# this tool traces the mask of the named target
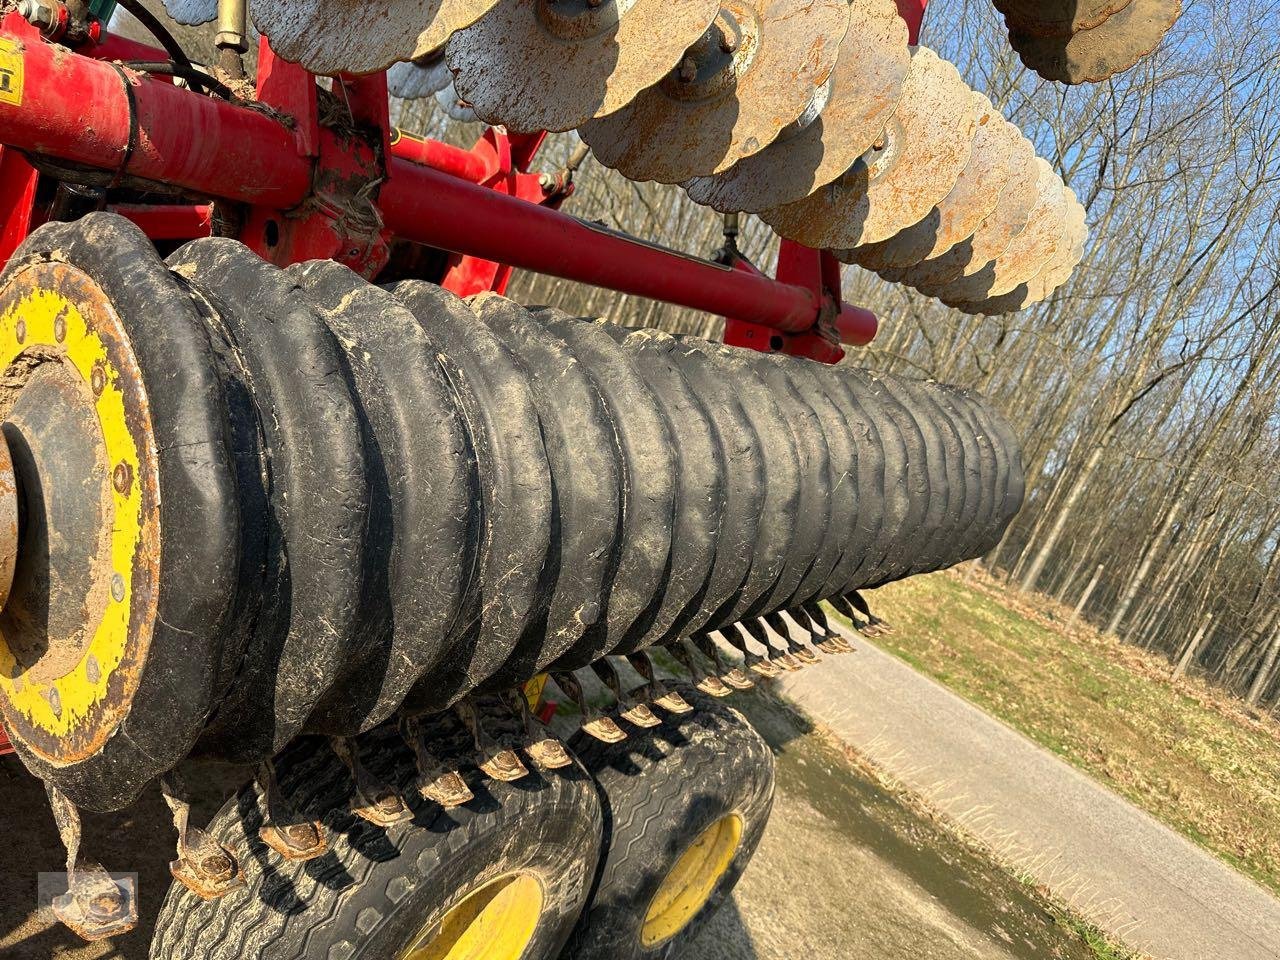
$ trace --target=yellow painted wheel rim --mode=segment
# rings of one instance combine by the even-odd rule
[[[110,527],[104,559],[109,562],[110,588],[104,609],[85,624],[88,634],[77,662],[49,677],[28,669],[0,631],[0,712],[13,735],[44,760],[59,765],[80,761],[97,752],[114,733],[131,706],[149,650],[156,603],[159,560],[159,492],[157,454],[151,431],[149,401],[124,326],[103,289],[77,268],[56,261],[35,263],[16,272],[0,294],[0,370],[7,373],[55,362],[83,388],[96,418],[106,469],[120,471],[121,480],[110,493]]]
[[[430,921],[401,956],[401,960],[520,960],[534,936],[542,913],[544,895],[541,883],[531,874],[510,874],[489,882],[470,893],[446,912],[442,919]]]
[[[739,814],[733,813],[715,822],[700,834],[673,866],[652,900],[641,931],[641,941],[647,948],[671,939],[687,926],[708,902],[732,863],[742,840],[743,821]]]

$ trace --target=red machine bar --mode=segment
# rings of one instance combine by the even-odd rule
[[[811,329],[821,306],[811,291],[679,254],[583,221],[547,207],[537,206],[491,190],[461,182],[439,171],[395,159],[380,201],[387,227],[399,235],[428,245],[558,277],[714,313],[725,314],[795,332]]]
[[[393,156],[435,169],[471,183],[483,183],[497,172],[496,168],[475,152],[456,147],[434,140],[418,136],[396,128],[391,133],[390,143]]]
[[[312,190],[312,162],[291,128],[264,112],[201,96],[110,63],[72,54],[28,38],[21,53],[25,78],[19,103],[0,99],[0,127],[4,141],[23,150],[106,169],[182,188],[190,192],[284,211],[298,206]],[[460,152],[442,145],[423,149],[418,159],[447,168],[450,174],[392,155],[379,203],[387,229],[400,238],[478,258],[797,333],[812,330],[824,307],[820,294],[810,288],[736,271],[580,221],[556,210],[471,183],[483,171]],[[869,342],[875,331],[862,312],[838,322],[858,344]],[[171,208],[156,215],[175,232],[182,217],[202,223],[196,208]]]
[[[120,204],[111,206],[109,210],[134,222],[153,240],[187,240],[211,235],[212,230],[212,206],[208,204],[180,205],[144,205]]]
[[[8,738],[3,725],[0,725],[0,756],[15,752]]]
[[[56,50],[51,44],[27,40],[22,55],[24,73],[21,98],[0,99],[0,130],[5,142],[28,151],[110,170],[112,157],[122,174],[178,185],[195,192],[282,208],[295,207],[311,189],[310,165],[298,155],[292,132],[283,124],[264,113],[204,97],[112,64]]]

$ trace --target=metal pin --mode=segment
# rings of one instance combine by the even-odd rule
[[[765,678],[775,678],[783,672],[782,668],[756,653],[750,647],[747,636],[743,631],[731,627],[722,633],[723,638],[743,654],[746,668]]]
[[[488,776],[501,782],[515,782],[529,775],[529,771],[517,754],[497,741],[486,729],[482,721],[478,707],[472,698],[467,698],[454,705],[454,711],[471,734],[479,760],[478,766]]]
[[[56,918],[83,939],[91,942],[128,932],[137,924],[137,904],[131,884],[115,881],[98,863],[80,857],[81,823],[78,809],[68,798],[50,784],[45,785],[57,829],[67,853],[66,864],[69,890],[53,899],[52,908]]]
[[[549,675],[556,684],[578,707],[582,718],[581,729],[590,736],[605,743],[617,743],[626,739],[627,735],[612,718],[602,714],[589,703],[581,684],[572,672],[553,672]]]
[[[701,669],[683,640],[676,640],[665,648],[690,676],[696,689],[713,697],[720,698],[728,696],[734,691],[723,683],[720,677],[708,674]]]
[[[639,727],[648,728],[659,726],[661,721],[646,704],[636,698],[623,688],[620,676],[611,662],[606,658],[591,664],[591,669],[610,691],[617,702],[619,715]]]
[[[860,611],[866,619],[868,625],[867,630],[872,632],[868,635],[879,635],[893,633],[894,629],[889,623],[878,617],[871,611],[869,605],[859,592],[853,591],[847,597],[854,607]]]
[[[765,648],[769,660],[789,672],[796,672],[803,668],[800,661],[788,651],[778,652],[778,648],[771,642],[768,630],[762,620],[745,620],[738,623],[739,629],[749,637]]]
[[[204,900],[218,899],[243,884],[243,876],[235,856],[205,831],[190,825],[190,804],[187,791],[176,769],[162,777],[160,783],[163,798],[171,812],[178,835],[176,847],[177,859],[169,863],[171,876]]]
[[[268,760],[258,765],[257,778],[263,822],[258,834],[263,842],[286,860],[298,862],[312,860],[324,854],[328,849],[328,838],[323,826],[319,821],[305,818],[294,810],[279,788],[273,760]]]
[[[396,790],[373,775],[361,761],[357,743],[352,739],[340,737],[330,737],[331,747],[347,768],[353,780],[353,791],[349,804],[350,811],[358,817],[378,826],[387,827],[410,819],[413,813]]]
[[[752,689],[755,684],[746,671],[737,665],[730,667],[725,663],[711,633],[704,631],[694,635],[691,639],[696,649],[712,661],[721,681],[731,689],[740,691]]]
[[[834,632],[825,636],[817,633],[818,628],[809,612],[801,607],[788,612],[790,617],[798,624],[807,623],[814,628],[812,634],[822,637],[814,643],[821,650],[832,655],[852,652],[853,648],[843,636]],[[852,621],[856,629],[858,621],[854,618]],[[836,608],[840,609],[838,603]]]
[[[645,697],[670,713],[679,715],[692,712],[693,708],[678,692],[668,687],[657,677],[655,667],[647,651],[643,650],[627,655],[626,659],[645,681]]]
[[[434,802],[446,809],[458,807],[472,800],[474,795],[457,769],[434,754],[427,745],[427,735],[423,716],[401,716],[400,724],[401,735],[414,751],[417,773],[415,788],[421,797]]]
[[[784,640],[791,655],[803,665],[811,665],[821,662],[821,658],[808,646],[795,638],[781,612],[774,612],[762,618],[765,624]]]
[[[523,750],[541,770],[559,769],[572,765],[573,759],[559,739],[533,713],[523,690],[518,688],[501,693],[502,702],[520,719],[524,732]]]

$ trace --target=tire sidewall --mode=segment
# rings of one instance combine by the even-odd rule
[[[696,714],[667,718],[661,726],[626,742],[601,749],[584,745],[582,759],[600,786],[606,846],[591,903],[573,936],[566,956],[576,960],[665,960],[679,955],[730,896],[760,842],[772,807],[774,787],[773,753],[739,713],[682,687],[680,692],[698,708]],[[733,858],[700,911],[670,939],[645,946],[641,932],[651,904],[673,865],[708,828],[731,813],[742,818],[742,834]],[[664,793],[670,798],[657,808],[643,809]]]
[[[531,958],[553,957],[567,939],[577,919],[598,858],[601,828],[598,809],[583,803],[580,790],[551,790],[538,772],[512,785],[478,785],[472,805],[493,815],[462,814],[474,820],[463,847],[450,841],[458,812],[442,811],[427,829],[408,831],[400,850],[401,859],[412,865],[413,887],[395,904],[374,884],[368,885],[366,910],[378,899],[387,911],[376,928],[365,933],[351,960],[382,960],[399,956],[428,924],[436,922],[475,891],[504,876],[527,873],[538,880],[542,893],[542,910],[537,927],[524,955]],[[579,768],[547,774],[585,783],[587,777]],[[501,804],[485,786],[501,788]]]

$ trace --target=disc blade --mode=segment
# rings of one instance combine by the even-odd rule
[[[366,74],[382,70],[399,61],[421,57],[442,46],[449,35],[481,18],[498,0],[393,0],[389,3],[372,5],[354,0],[275,0],[250,7],[257,30],[270,37],[274,53],[322,76],[340,73]]]
[[[479,118],[469,103],[458,92],[452,82],[436,94],[437,102],[450,118],[463,122],[479,122]]]
[[[982,223],[972,236],[961,241],[944,253],[909,268],[878,271],[886,280],[911,284],[927,294],[933,288],[978,271],[1001,254],[1016,235],[1024,229],[1037,196],[1036,186],[1039,175],[1034,148],[1013,125],[1000,118],[999,122],[1013,128],[1017,141],[1008,183],[993,211]]]
[[[911,266],[941,254],[972,235],[995,208],[1015,170],[1013,163],[1022,138],[1011,124],[1004,123],[985,96],[974,91],[972,98],[976,128],[973,148],[968,162],[949,194],[920,221],[884,241],[840,253],[841,258],[875,271]]]
[[[715,176],[694,178],[683,185],[692,199],[721,212],[757,212],[801,199],[845,172],[879,137],[901,94],[910,63],[907,28],[892,0],[853,0],[851,25],[840,47],[838,59],[827,84],[802,117],[787,128],[769,147]]]
[[[441,51],[419,59],[395,64],[388,70],[388,92],[393,96],[408,100],[420,99],[435,95],[450,86],[453,81],[453,75],[444,61]]]
[[[188,26],[198,26],[214,21],[217,17],[218,0],[164,0],[165,9],[170,18],[180,24]]]
[[[1071,276],[1081,259],[1088,233],[1085,223],[1085,212],[1072,191],[1067,187],[1067,211],[1059,246],[1049,264],[1032,279],[1004,295],[976,303],[959,305],[959,309],[969,314],[994,316],[1016,312],[1046,299]]]
[[[1067,209],[1064,184],[1046,160],[1037,158],[1039,173],[1037,180],[1037,197],[1026,226],[997,258],[975,273],[952,282],[934,295],[948,306],[978,302],[1005,294],[1036,276],[1050,261],[1063,238],[1063,226]]]
[[[1033,36],[1066,36],[1098,26],[1128,5],[1133,0],[993,0],[994,6],[1003,16],[1008,27]]]
[[[1155,49],[1181,13],[1180,0],[1133,0],[1127,6],[1094,28],[1083,30],[1069,36],[1038,36],[1010,28],[1010,42],[1024,64],[1044,78],[1070,84],[1101,81],[1126,70]]]
[[[694,177],[718,173],[771,144],[784,128],[801,116],[832,71],[851,16],[848,0],[723,0],[717,20],[673,71],[617,112],[585,123],[579,131],[599,161],[632,179],[679,183]]]
[[[504,0],[474,25],[453,35],[445,53],[460,92],[484,120],[522,132],[538,130],[568,131],[595,117],[618,111],[643,90],[658,82],[707,30],[719,11],[719,0]]]
[[[968,161],[976,129],[970,92],[954,66],[925,47],[913,50],[911,66],[902,95],[880,141],[839,178],[800,201],[766,210],[760,216],[783,236],[814,248],[846,249],[883,240],[925,217],[951,190]]]
[[[440,0],[438,13],[431,21],[421,26],[413,53],[413,57],[420,57],[431,52],[442,50],[454,34],[469,27],[485,16],[495,7],[499,0]]]

